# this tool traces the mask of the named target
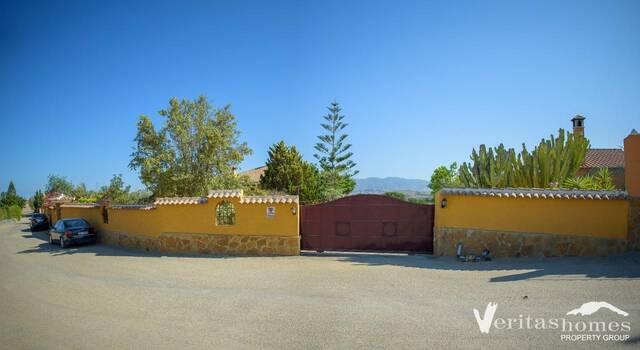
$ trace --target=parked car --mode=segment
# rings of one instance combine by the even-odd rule
[[[67,218],[58,220],[49,232],[49,243],[51,244],[58,243],[62,249],[74,244],[89,243],[95,243],[97,237],[95,229],[85,220],[81,218]]]
[[[34,213],[31,217],[31,231],[38,231],[45,230],[49,229],[50,226],[48,217],[44,214],[38,213]]]

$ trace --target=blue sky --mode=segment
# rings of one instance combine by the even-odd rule
[[[159,125],[158,110],[166,106],[171,96],[192,99],[203,93],[217,106],[231,104],[243,137],[255,152],[242,163],[243,170],[263,165],[269,146],[281,139],[298,146],[308,160],[313,160],[313,146],[325,108],[334,99],[341,103],[350,124],[348,130],[361,177],[392,176],[427,179],[437,165],[466,161],[472,148],[480,144],[518,146],[525,141],[529,146],[561,127],[570,128],[569,118],[578,113],[586,116],[586,133],[594,147],[619,147],[631,128],[640,128],[640,2],[636,1],[415,1],[217,1],[127,2],[109,1],[4,2],[0,3],[0,187],[3,191],[12,179],[21,195],[30,195],[45,184],[48,173],[60,174],[93,188],[106,183],[113,173],[121,173],[134,188],[142,188],[136,173],[127,169],[139,114],[148,114]]]

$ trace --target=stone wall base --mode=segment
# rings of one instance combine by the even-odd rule
[[[105,244],[147,251],[152,251],[166,253],[188,253],[251,256],[296,255],[300,254],[300,237],[296,237],[232,235],[216,234],[184,233],[164,233],[157,237],[150,237],[125,233],[105,231],[99,231],[98,236],[98,241]]]
[[[447,256],[456,256],[456,246],[460,241],[464,246],[464,254],[472,254],[479,255],[485,248],[490,250],[492,257],[540,257],[563,256],[603,256],[627,252],[627,239],[601,238],[593,237],[535,233],[506,232],[487,230],[456,228],[436,228],[434,230],[434,255]]]

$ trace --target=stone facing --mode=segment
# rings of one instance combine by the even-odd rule
[[[168,253],[214,254],[244,256],[299,255],[300,251],[300,241],[298,237],[232,235],[197,233],[164,233],[157,237],[153,237],[106,231],[98,231],[99,242],[109,245],[117,246],[141,250]]]
[[[601,238],[596,237],[535,233],[509,232],[461,228],[434,228],[434,254],[441,256],[456,256],[456,246],[460,241],[464,246],[464,254],[471,254],[480,255],[483,249],[490,249],[492,257],[541,257],[564,256],[603,256],[627,252],[627,239]]]

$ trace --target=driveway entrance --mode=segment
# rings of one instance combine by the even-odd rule
[[[329,202],[316,205],[303,206],[301,210],[301,223],[302,249],[321,251],[328,250],[389,251],[433,252],[433,228],[434,206],[415,204],[381,195],[362,194],[342,198]]]

